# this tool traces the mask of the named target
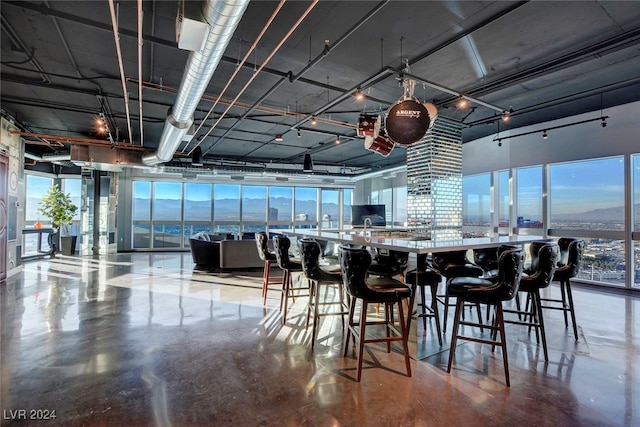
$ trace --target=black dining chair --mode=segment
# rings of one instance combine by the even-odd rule
[[[266,305],[269,286],[273,284],[280,284],[282,277],[272,277],[271,272],[271,265],[277,263],[276,253],[268,247],[268,235],[264,232],[256,232],[255,237],[256,245],[259,256],[264,262],[262,291],[263,305]]]
[[[506,385],[510,386],[507,348],[502,303],[515,297],[519,288],[523,267],[523,249],[510,249],[502,252],[499,257],[498,264],[498,279],[494,282],[486,279],[474,277],[456,277],[448,282],[448,293],[457,298],[447,372],[450,373],[458,339],[492,345],[492,352],[496,346],[501,347],[502,351]],[[494,322],[490,325],[463,320],[463,309],[465,302],[484,304],[494,309]],[[491,330],[490,339],[482,336],[461,335],[460,326],[487,328]]]
[[[549,286],[553,277],[558,259],[558,245],[550,242],[532,242],[529,246],[529,250],[531,262],[530,267],[526,270],[520,282],[519,293],[523,293],[527,295],[527,302],[523,311],[519,306],[516,310],[508,309],[503,309],[503,313],[514,313],[518,314],[518,319],[505,319],[505,323],[524,325],[536,329],[536,338],[538,342],[542,341],[543,352],[545,361],[549,361],[545,327],[541,301],[540,290]]]
[[[344,317],[348,312],[348,305],[345,299],[341,273],[340,268],[336,269],[331,264],[327,264],[327,270],[321,267],[320,262],[322,255],[322,251],[321,247],[314,239],[304,238],[298,241],[301,257],[301,263],[304,275],[310,282],[309,300],[307,312],[307,319],[306,326],[308,329],[310,317],[313,317],[313,322],[311,342],[312,349],[315,345],[320,316],[336,315],[340,315],[344,326]],[[330,285],[335,285],[337,292],[338,299],[328,299],[326,296],[329,292]],[[335,308],[335,311],[320,311],[321,306],[326,307]],[[325,290],[325,299],[321,303],[321,291],[323,287]]]
[[[546,309],[560,310],[563,311],[565,327],[568,327],[568,318],[567,313],[570,313],[575,341],[579,339],[577,327],[573,297],[571,287],[571,279],[577,275],[581,266],[585,243],[583,240],[563,237],[558,240],[558,244],[560,255],[556,270],[553,277],[553,281],[559,281],[560,285],[560,298],[541,298],[543,304],[541,308]]]
[[[346,245],[341,245],[339,251],[343,284],[350,297],[349,310],[345,340],[344,355],[348,354],[351,337],[357,347],[357,355],[358,363],[356,380],[360,382],[361,376],[365,344],[383,342],[387,343],[387,351],[391,352],[391,342],[401,341],[405,360],[407,375],[411,377],[411,369],[408,348],[408,333],[403,306],[404,302],[411,297],[411,289],[401,282],[393,278],[368,276],[367,271],[371,263],[371,254],[365,249],[353,248]],[[368,320],[368,304],[383,304],[385,308],[384,320]],[[367,328],[374,325],[384,326],[386,336],[374,336],[367,332]],[[355,320],[356,307],[357,301],[361,302],[359,321]],[[398,310],[398,318],[397,325],[394,320],[393,311],[396,305]]]
[[[308,296],[308,294],[304,295],[297,294],[294,292],[293,285],[292,274],[298,272],[302,272],[302,266],[300,261],[292,258],[289,253],[291,242],[287,236],[283,235],[276,235],[273,239],[274,250],[277,262],[283,272],[282,289],[280,304],[280,310],[282,314],[282,322],[286,323],[289,299],[295,299],[296,296]],[[307,290],[310,288],[302,288]]]
[[[407,328],[410,329],[411,321],[411,310],[413,310],[418,291],[420,292],[420,299],[417,306],[420,310],[417,314],[417,318],[422,318],[424,332],[427,328],[427,318],[434,318],[439,345],[442,346],[442,333],[437,300],[437,290],[442,280],[442,276],[430,267],[427,254],[417,254],[417,262],[416,269],[404,272],[404,280],[406,284],[410,285],[412,292],[409,304],[409,315],[407,321]],[[428,303],[425,290],[428,286],[430,290],[430,297]]]
[[[467,249],[444,252],[437,252],[432,254],[432,267],[441,275],[446,278],[447,283],[457,277],[481,277],[485,274],[483,269],[469,261],[467,257]],[[449,307],[454,306],[450,302],[450,295],[448,291],[448,287],[445,287],[445,293],[442,295],[438,295],[438,301],[442,303],[444,307],[444,311],[442,332],[446,334],[446,328],[447,324]],[[472,304],[476,309],[479,321],[481,321],[481,312],[479,304]]]

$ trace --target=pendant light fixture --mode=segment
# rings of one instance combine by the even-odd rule
[[[307,172],[308,173],[313,172],[313,162],[311,157],[311,153],[307,152],[304,157],[303,166],[303,172]]]

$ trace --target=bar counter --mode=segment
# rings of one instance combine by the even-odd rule
[[[504,244],[521,245],[535,241],[548,240],[538,236],[504,236],[449,239],[442,240],[438,239],[432,240],[416,235],[403,237],[379,235],[375,233],[385,233],[375,229],[371,230],[354,230],[322,231],[315,229],[276,230],[291,236],[312,238],[322,240],[361,245],[397,251],[421,254],[452,251],[464,249],[473,249],[499,246]]]

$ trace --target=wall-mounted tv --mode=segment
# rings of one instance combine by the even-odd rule
[[[379,204],[367,204],[365,205],[352,205],[351,210],[352,226],[356,227],[363,226],[366,218],[370,218],[372,226],[386,226],[386,218],[385,205]]]

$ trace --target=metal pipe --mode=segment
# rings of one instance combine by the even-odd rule
[[[361,19],[342,35],[331,45],[327,44],[321,53],[319,54],[311,61],[295,76],[291,74],[287,77],[283,77],[277,82],[237,119],[235,123],[218,138],[218,142],[232,131],[270,96],[281,86],[286,82],[294,83],[327,56],[338,46],[386,5],[391,0],[386,0],[379,3],[372,9]],[[209,147],[208,152],[214,147],[215,143]],[[246,154],[248,155],[256,151],[254,150]]]
[[[132,142],[132,136],[130,120],[129,99],[127,90],[126,85],[124,69],[120,44],[118,29],[118,25],[116,17],[115,6],[113,0],[109,0],[109,3],[112,25],[115,42],[118,61],[125,104],[125,109],[127,120],[127,125],[129,138],[129,142]]]
[[[142,0],[138,0],[137,5],[138,3],[138,75],[141,82],[143,78],[142,71],[143,47],[142,31],[143,29],[143,5]],[[140,138],[140,145],[144,146],[143,118],[142,86],[138,85],[138,96],[139,116]]]
[[[204,47],[199,51],[190,53],[174,106],[169,111],[158,147],[155,153],[143,156],[142,160],[147,165],[151,166],[170,161],[193,121],[193,115],[222,56],[250,0],[230,1],[218,0],[208,0],[203,7],[203,15],[210,27]]]
[[[246,53],[244,57],[236,67],[233,74],[227,81],[225,87],[221,90],[213,104],[195,131],[194,135],[196,135],[213,112],[215,108],[224,94],[244,65],[252,52],[253,52],[271,24],[284,5],[287,0],[281,0],[269,19]],[[183,148],[183,152],[187,150],[188,144]],[[190,155],[193,150],[189,153]]]
[[[218,124],[225,116],[239,98],[253,81],[257,77],[272,58],[303,21],[306,17],[317,4],[320,0],[313,0],[312,2],[285,35],[268,56],[263,63],[243,87],[233,100],[231,104],[226,109],[218,118],[205,135],[200,138],[204,140],[215,128]],[[203,155],[207,154],[212,149],[210,147]]]

